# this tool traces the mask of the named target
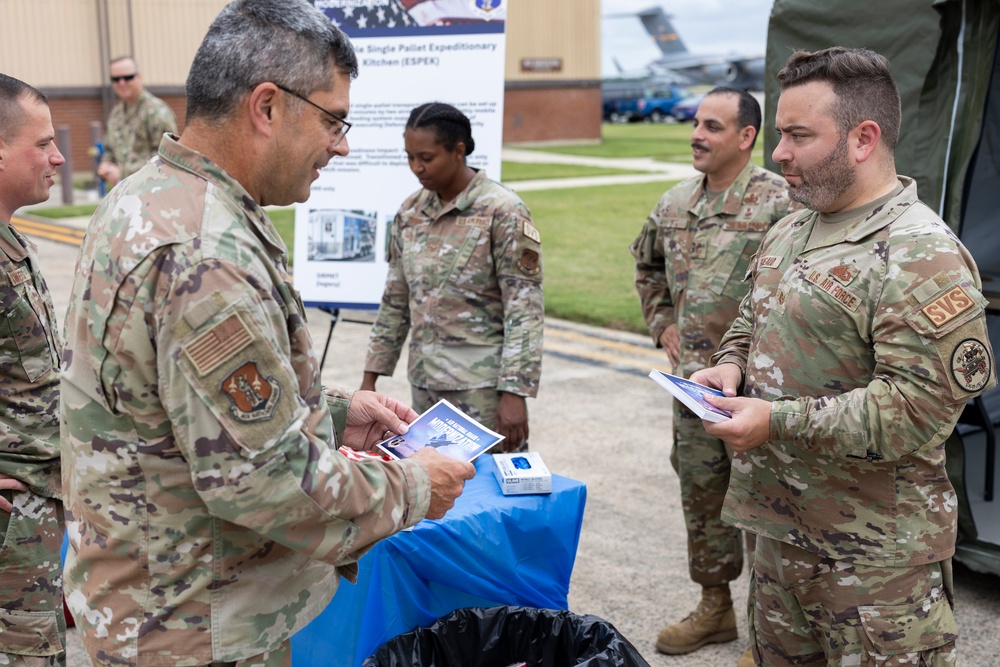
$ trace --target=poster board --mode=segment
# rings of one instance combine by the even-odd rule
[[[312,185],[309,199],[295,208],[293,280],[306,306],[334,308],[375,309],[380,303],[388,268],[388,227],[404,199],[421,187],[408,166],[402,136],[411,108],[437,100],[454,105],[470,118],[476,147],[467,164],[498,180],[500,175],[503,120],[506,0],[312,0],[316,5],[350,37],[359,61],[359,76],[351,85],[349,155],[332,159]]]

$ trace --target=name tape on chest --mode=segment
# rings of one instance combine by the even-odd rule
[[[960,286],[956,286],[928,304],[921,307],[921,311],[935,327],[939,328],[975,305],[973,298]]]
[[[456,223],[459,226],[463,226],[474,227],[482,229],[487,229],[491,226],[492,218],[480,216],[470,216],[466,217],[461,217],[457,218]]]
[[[780,265],[782,258],[779,256],[767,256],[759,258],[758,263],[758,268],[771,269],[777,268]]]
[[[861,299],[845,288],[837,281],[828,275],[814,269],[806,276],[806,280],[825,292],[853,312],[857,310],[860,304]]]
[[[723,228],[728,231],[757,232],[766,232],[770,224],[766,221],[744,220],[728,220],[724,223]],[[751,217],[754,213],[753,208],[748,208],[744,213],[745,217]]]
[[[245,325],[238,313],[234,313],[200,335],[183,347],[183,351],[195,369],[199,376],[203,376],[216,368],[251,343],[254,339],[252,332]]]

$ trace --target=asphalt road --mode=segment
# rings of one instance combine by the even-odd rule
[[[654,667],[732,666],[746,646],[743,629],[739,641],[707,647],[687,656],[661,656],[652,647],[657,631],[664,624],[682,617],[697,604],[698,590],[687,578],[684,531],[676,476],[668,462],[670,442],[670,406],[666,393],[644,375],[655,365],[665,368],[662,358],[645,337],[551,321],[546,326],[546,348],[539,398],[529,402],[532,445],[554,473],[586,482],[589,494],[569,598],[571,612],[598,615],[614,624]],[[972,573],[959,566],[956,574],[957,604],[962,664],[978,667],[1000,666],[1000,578]],[[343,320],[334,328],[323,377],[327,385],[354,388],[360,383],[369,326]],[[79,234],[69,233],[54,241],[34,236],[58,313],[65,313],[77,252],[72,244]],[[408,400],[404,358],[394,377],[381,379],[378,389]],[[310,326],[316,346],[322,346],[331,327],[328,314],[310,309]],[[69,632],[69,667],[89,665],[75,631]],[[735,599],[746,598],[746,574],[732,585]],[[348,312],[345,318],[363,320],[372,317],[370,313]],[[747,616],[740,607],[737,618],[742,628]]]

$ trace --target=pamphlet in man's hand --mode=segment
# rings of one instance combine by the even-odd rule
[[[472,461],[505,438],[503,436],[489,429],[470,417],[446,400],[442,399],[410,424],[408,432],[404,435],[397,435],[375,445],[394,459],[406,459],[424,447],[434,447],[442,454],[464,461]]]
[[[718,422],[726,421],[731,418],[731,412],[716,407],[704,400],[703,395],[708,394],[721,397],[726,397],[721,391],[695,382],[654,369],[649,373],[650,377],[673,395],[700,418],[705,421]]]

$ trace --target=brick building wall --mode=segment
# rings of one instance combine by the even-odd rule
[[[599,83],[572,86],[546,87],[535,86],[527,87],[514,87],[509,84],[505,92],[503,143],[522,143],[568,141],[598,141],[601,136],[601,96]]]

